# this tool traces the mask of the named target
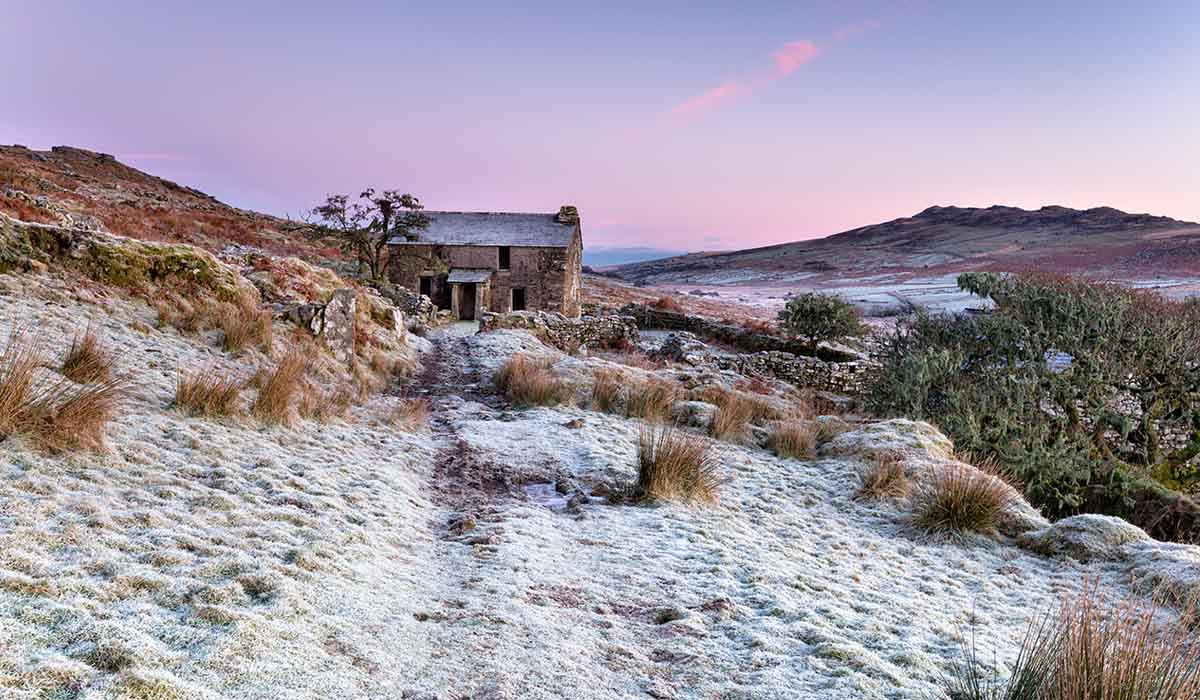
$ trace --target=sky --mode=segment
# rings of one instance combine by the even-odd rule
[[[368,186],[413,192],[432,210],[551,211],[568,202],[581,208],[586,246],[692,250],[739,248],[814,237],[916,213],[930,205],[1109,206],[1200,222],[1200,2],[941,2],[560,2],[173,2],[0,0],[0,142],[43,148],[64,143],[109,153],[138,168],[202,189],[234,205],[286,216],[313,207],[329,192],[357,192]]]

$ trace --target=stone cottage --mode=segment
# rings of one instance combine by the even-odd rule
[[[484,311],[546,310],[576,317],[580,315],[580,287],[582,260],[582,238],[579,214],[575,207],[563,206],[557,214],[458,212],[425,211],[430,220],[429,226],[406,237],[400,235],[389,240],[389,278],[395,283],[430,297],[440,309],[450,309],[458,319],[475,320]]]

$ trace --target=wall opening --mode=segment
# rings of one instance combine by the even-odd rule
[[[433,294],[432,277],[428,276],[421,276],[419,282],[419,294],[431,297],[432,298]]]
[[[510,247],[506,246],[500,246],[498,249],[498,257],[499,255],[498,268],[501,270],[508,270],[511,268],[510,253]]]
[[[512,288],[512,302],[511,307],[513,311],[521,311],[526,310],[526,292],[525,288]]]

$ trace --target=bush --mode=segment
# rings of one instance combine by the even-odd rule
[[[1186,616],[1161,625],[1153,607],[1139,607],[1130,603],[1112,605],[1098,593],[1096,584],[1087,582],[1078,595],[1063,602],[1057,616],[1046,615],[1030,624],[1009,678],[1002,678],[985,670],[989,660],[980,660],[974,638],[963,638],[964,660],[955,666],[942,685],[942,697],[948,700],[1104,700],[1128,698],[1142,700],[1193,700],[1200,696],[1200,648]]]
[[[770,442],[770,446],[776,455],[785,458],[810,459],[814,456],[817,445],[817,432],[818,424],[807,420],[788,420],[775,423]]]
[[[901,499],[908,495],[909,483],[904,468],[904,462],[900,455],[888,452],[874,455],[871,464],[858,472],[862,484],[855,495],[856,499],[869,500]]]
[[[271,424],[291,425],[295,420],[293,399],[302,386],[302,381],[308,366],[308,357],[301,351],[291,351],[274,370],[267,373],[258,394],[251,406],[251,413],[263,422]]]
[[[786,333],[806,341],[814,351],[820,342],[836,340],[863,335],[867,330],[861,320],[860,313],[853,305],[837,296],[817,293],[806,293],[791,298],[778,316],[780,328]]]
[[[715,502],[723,482],[716,459],[711,455],[709,442],[701,437],[669,427],[642,429],[639,438],[639,467],[637,484],[634,489],[634,497],[639,500],[671,500],[691,502]]]
[[[181,374],[177,383],[173,405],[192,415],[210,418],[234,415],[238,412],[241,384],[237,378],[220,373],[216,368],[210,367],[194,373]]]
[[[515,406],[557,405],[567,400],[570,395],[570,387],[562,380],[554,375],[551,370],[553,363],[549,358],[536,358],[521,352],[510,357],[501,368],[495,378],[496,385]]]
[[[948,464],[938,468],[932,473],[928,482],[921,485],[914,496],[912,522],[926,534],[936,538],[953,537],[968,533],[994,534],[1005,514],[1016,504],[1016,492],[999,478],[963,464]]]
[[[965,451],[993,457],[1025,483],[1029,499],[1053,518],[1095,510],[1127,517],[1162,539],[1179,539],[1200,535],[1200,524],[1188,525],[1178,514],[1184,504],[1161,487],[1180,490],[1200,482],[1200,324],[1199,305],[1168,301],[1150,292],[1050,275],[1006,276],[972,273],[960,277],[961,288],[990,296],[997,306],[995,313],[972,316],[919,316],[899,327],[880,353],[881,367],[871,380],[866,395],[870,407],[879,413],[932,421]],[[1163,438],[1167,434],[1187,436],[1180,444]]]
[[[81,335],[76,335],[69,350],[60,367],[60,373],[73,381],[83,384],[108,380],[111,376],[114,362],[113,357],[103,345],[93,327],[89,325]]]

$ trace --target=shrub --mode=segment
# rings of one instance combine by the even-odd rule
[[[809,459],[814,456],[817,445],[817,424],[811,421],[801,420],[776,421],[771,434],[770,445],[776,455],[785,458]]]
[[[915,491],[912,522],[928,535],[935,537],[952,537],[967,533],[993,534],[1005,514],[1015,503],[1014,490],[999,478],[963,464],[947,464],[934,470],[928,481]]]
[[[293,398],[301,388],[303,378],[308,366],[308,357],[301,351],[291,351],[279,364],[275,369],[267,374],[258,394],[251,406],[251,413],[265,423],[289,425],[294,422]]]
[[[869,408],[886,415],[901,415],[934,423],[966,451],[996,457],[1024,483],[1029,499],[1053,518],[1096,510],[1126,517],[1163,540],[1200,536],[1200,527],[1183,519],[1184,505],[1162,488],[1183,489],[1200,481],[1200,433],[1200,326],[1189,304],[1168,301],[1150,292],[1050,275],[1006,276],[972,273],[960,276],[961,288],[990,296],[997,306],[995,313],[971,316],[918,316],[897,328],[880,352],[881,368],[870,380],[867,393]],[[1166,434],[1188,435],[1180,444],[1162,439]]]
[[[681,304],[672,297],[667,296],[663,296],[655,300],[651,305],[652,307],[660,310],[678,313],[682,313],[684,310]]]
[[[859,471],[861,484],[855,496],[856,499],[867,500],[901,499],[908,495],[909,483],[906,475],[902,455],[890,452],[882,452],[873,456],[871,464]]]
[[[867,329],[862,322],[858,310],[850,303],[837,296],[817,293],[806,293],[791,298],[779,313],[780,328],[788,334],[805,340],[815,352],[818,342],[835,340],[863,335]]]
[[[253,301],[245,299],[236,304],[225,303],[218,305],[216,322],[223,334],[225,350],[234,353],[238,353],[251,346],[256,346],[269,353],[273,343],[272,316],[270,312],[259,308]]]
[[[400,401],[391,414],[391,421],[392,425],[402,430],[410,432],[418,430],[426,425],[429,407],[428,401],[423,398],[408,398]]]
[[[177,382],[173,405],[192,415],[210,418],[233,415],[238,412],[241,386],[241,382],[234,377],[223,374],[214,367],[209,367],[194,373],[182,373]]]
[[[615,370],[603,368],[596,371],[593,376],[592,395],[592,407],[596,410],[608,413],[615,413],[622,407],[624,394],[624,387],[627,380],[621,372]]]
[[[628,389],[628,397],[626,410],[628,417],[635,417],[658,423],[666,422],[670,416],[671,408],[678,399],[679,393],[675,386],[665,381],[654,379],[648,379],[631,383]]]
[[[553,363],[549,358],[536,358],[524,353],[518,353],[508,359],[496,375],[495,382],[497,386],[513,404],[518,406],[555,405],[566,401],[570,394],[570,387],[562,380],[554,375],[550,369]]]
[[[73,381],[83,384],[108,380],[112,376],[113,357],[103,345],[93,326],[89,325],[83,333],[76,335],[69,350],[60,367],[60,373]]]
[[[1114,605],[1099,594],[1096,584],[1086,581],[1081,593],[1064,601],[1057,615],[1044,615],[1029,626],[1010,676],[1002,679],[984,669],[988,662],[980,660],[974,638],[963,638],[964,659],[952,669],[941,688],[945,700],[1115,700],[1125,698],[1143,700],[1189,700],[1200,697],[1200,648],[1186,616],[1164,624],[1158,622],[1157,609],[1125,603]]]
[[[669,427],[642,429],[639,438],[639,473],[633,496],[639,500],[673,500],[693,502],[716,502],[719,488],[723,482],[716,459],[712,456],[710,443],[701,437]]]

